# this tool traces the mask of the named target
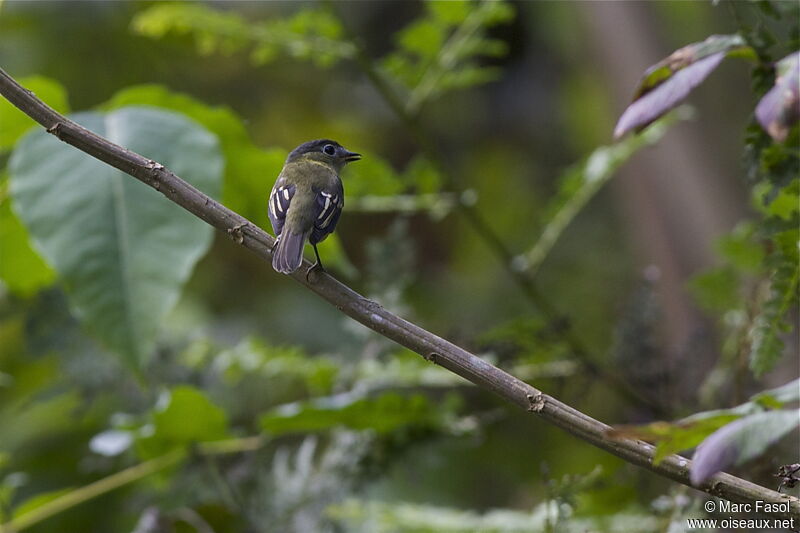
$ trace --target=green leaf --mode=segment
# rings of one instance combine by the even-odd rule
[[[732,465],[738,465],[761,455],[775,442],[800,425],[800,410],[791,410],[769,411],[752,414],[727,425],[718,430],[700,444],[694,456],[690,475],[693,484],[698,485],[717,472],[721,471]]]
[[[757,377],[772,369],[783,353],[784,344],[779,336],[791,330],[793,326],[787,317],[792,308],[797,306],[798,300],[798,289],[800,285],[800,266],[796,259],[797,236],[791,235],[785,245],[790,249],[786,251],[791,259],[782,261],[778,268],[774,271],[770,281],[770,293],[760,313],[755,319],[749,334],[751,340],[750,367]]]
[[[227,416],[223,409],[215,405],[199,390],[190,386],[177,386],[164,394],[159,400],[159,404],[152,414],[152,434],[137,439],[137,449],[143,458],[155,457],[176,448],[184,448],[193,443],[223,440],[229,437]]]
[[[782,386],[759,393],[752,397],[751,401],[759,404],[766,405],[772,408],[781,407],[786,404],[792,403],[800,400],[800,377]]]
[[[434,1],[430,1],[426,2],[426,7],[435,18],[447,24],[455,25],[463,23],[469,14],[472,8],[471,2],[464,0],[453,0],[448,2]]]
[[[56,442],[61,435],[75,431],[75,413],[81,403],[78,393],[72,392],[53,395],[37,401],[16,400],[4,405],[0,412],[0,422],[4,429],[3,438],[0,446],[4,451],[17,452],[36,440]],[[55,361],[47,361],[49,368],[41,364],[26,372],[26,374],[35,373],[35,376],[24,376],[30,379],[40,381],[46,378],[44,374],[57,371]],[[33,385],[29,383],[20,383],[22,390]],[[39,384],[40,392],[47,389]],[[21,392],[13,389],[11,392]]]
[[[707,418],[681,426],[674,426],[659,439],[653,459],[655,465],[671,454],[676,453],[696,447],[701,442],[709,435],[721,427],[740,417],[736,415],[723,414],[713,417]]]
[[[480,65],[477,60],[482,57],[498,57],[507,54],[508,47],[505,42],[485,37],[487,32],[492,27],[513,19],[514,11],[506,2],[498,1],[468,2],[464,1],[448,2],[429,1],[425,3],[426,8],[423,14],[396,34],[395,38],[397,49],[383,58],[381,64],[383,71],[395,84],[405,88],[408,92],[406,107],[409,112],[416,113],[424,103],[455,89],[470,87],[493,80],[498,76],[499,70]]]
[[[403,181],[407,183],[411,183],[415,184],[417,194],[432,194],[440,191],[442,186],[442,178],[440,174],[429,160],[423,156],[415,156],[407,165],[403,174]]]
[[[745,272],[755,273],[759,271],[765,258],[765,254],[762,244],[754,240],[755,228],[752,223],[745,222],[737,225],[731,233],[719,239],[716,246],[722,256],[729,260],[731,264]]]
[[[4,98],[0,98],[0,141],[0,153],[10,149],[25,131],[38,124],[33,120]],[[61,84],[54,80],[40,76],[32,76],[19,79],[18,82],[24,87],[34,93],[51,107],[61,113],[67,113],[69,109],[66,90]]]
[[[722,409],[700,412],[675,422],[666,422],[660,421],[638,426],[616,426],[607,433],[612,438],[625,438],[646,440],[657,444],[657,448],[654,457],[654,463],[658,463],[668,455],[690,449],[696,446],[715,431],[734,421],[746,416],[764,411],[758,403],[750,401],[728,409]]]
[[[398,194],[405,188],[405,184],[390,165],[382,158],[374,154],[364,154],[363,158],[356,164],[350,165],[345,169],[343,178],[345,189],[346,197],[358,197],[368,195],[379,195],[384,196]]]
[[[407,52],[413,54],[423,57],[431,57],[441,48],[444,43],[445,37],[445,29],[439,24],[431,20],[423,19],[411,24],[402,30],[397,36],[397,42],[399,46]]]
[[[691,417],[675,423],[663,422],[655,422],[641,426],[617,426],[610,433],[611,438],[631,438],[644,440],[656,443],[656,451],[653,458],[653,463],[657,464],[669,455],[693,448],[701,442],[709,435],[721,427],[742,416],[729,410],[721,410],[705,413],[701,413],[697,416]]]
[[[352,429],[361,430],[371,429],[379,433],[387,433],[406,426],[415,425],[431,426],[438,422],[437,410],[429,402],[426,397],[421,395],[405,396],[395,393],[386,393],[376,397],[364,398],[346,394],[281,406],[264,414],[260,420],[261,428],[272,435],[323,431],[342,426]]]
[[[326,10],[318,9],[302,9],[287,19],[274,18],[258,22],[252,22],[233,12],[216,10],[200,4],[188,3],[160,3],[143,10],[134,17],[131,26],[135,32],[153,38],[161,38],[170,33],[192,36],[200,54],[209,54],[217,52],[228,55],[249,47],[251,60],[257,64],[264,64],[277,58],[281,53],[297,59],[308,60],[321,67],[327,67],[344,58],[353,57],[356,48],[350,43],[341,39],[343,32],[340,21]]]
[[[702,308],[715,313],[722,314],[730,310],[739,308],[741,304],[739,293],[739,277],[731,267],[719,267],[693,276],[688,285],[692,294]]]
[[[134,16],[131,23],[132,30],[138,34],[153,38],[161,38],[172,32],[179,34],[190,34],[194,36],[199,53],[208,54],[218,51],[229,54],[247,45],[249,32],[245,21],[237,14],[213,10],[201,4],[189,3],[173,3],[165,2],[151,6]]]
[[[117,170],[59,141],[44,131],[36,131],[18,144],[10,160],[11,190],[18,213],[44,257],[57,271],[67,287],[71,302],[85,325],[97,336],[134,366],[143,364],[151,352],[158,324],[175,302],[194,265],[207,250],[212,240],[212,228],[173,204],[150,188]],[[218,196],[223,163],[216,138],[202,127],[177,114],[149,108],[129,107],[106,113],[81,113],[73,117],[77,122],[114,142],[163,164],[195,186],[212,196]]]
[[[30,294],[53,283],[55,277],[55,273],[31,246],[29,236],[27,231],[11,208],[11,198],[3,192],[7,184],[7,180],[0,173],[0,278],[10,290],[16,293],[25,295]]]
[[[255,338],[247,338],[232,348],[216,355],[213,360],[214,369],[223,375],[227,383],[232,386],[237,385],[244,377],[258,375],[264,377],[277,379],[294,384],[299,381],[313,394],[329,394],[340,369],[331,359],[319,356],[313,357],[297,347],[271,346]]]
[[[225,176],[222,203],[263,227],[269,227],[265,203],[271,184],[265,182],[265,176],[276,177],[281,169],[287,154],[286,150],[275,148],[266,150],[254,145],[241,117],[228,107],[211,107],[185,94],[173,92],[160,85],[140,85],[123,89],[101,107],[106,111],[133,105],[149,105],[176,111],[186,115],[217,135],[225,158]]]

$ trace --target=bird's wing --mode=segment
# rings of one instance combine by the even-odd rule
[[[273,189],[268,200],[269,205],[268,214],[276,236],[280,236],[284,225],[286,216],[291,200],[295,193],[296,189],[296,185],[282,185],[279,181]]]
[[[333,232],[337,224],[344,205],[344,199],[343,188],[340,182],[336,188],[329,190],[324,189],[317,192],[315,206],[314,226],[310,238],[310,243],[315,244],[325,239],[329,234]]]

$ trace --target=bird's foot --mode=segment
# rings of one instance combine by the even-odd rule
[[[316,262],[309,267],[306,273],[306,281],[310,283],[311,281],[310,277],[312,273],[318,272],[321,273],[327,272],[320,262]]]

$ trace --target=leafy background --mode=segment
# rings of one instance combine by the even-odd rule
[[[797,13],[781,2],[540,3],[456,2],[262,3],[32,3],[0,2],[0,65],[53,107],[159,162],[263,227],[268,227],[265,197],[289,149],[310,138],[331,137],[366,156],[344,173],[348,204],[336,235],[320,250],[336,275],[387,306],[603,421],[619,424],[615,432],[658,442],[660,455],[697,447],[707,456],[733,446],[738,464],[715,465],[772,488],[779,465],[796,462],[797,340],[797,173],[797,127],[778,143],[757,124],[752,111],[775,82],[772,64],[798,48]],[[653,531],[701,514],[702,495],[634,468],[522,413],[353,323],[150,190],[55,141],[3,100],[0,108],[0,520],[33,531]],[[691,95],[694,112],[682,107],[640,133],[614,142],[615,123],[634,95],[654,94],[688,64],[658,61],[710,35],[737,33],[749,52],[725,61]],[[689,46],[696,59],[721,50]]]

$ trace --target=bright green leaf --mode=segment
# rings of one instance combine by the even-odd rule
[[[222,440],[229,437],[227,416],[224,410],[212,403],[202,391],[190,386],[178,386],[163,394],[152,416],[152,430],[139,438],[136,444],[139,454],[144,458],[148,458],[158,456],[177,448],[184,448],[194,443]]]
[[[761,244],[754,239],[754,228],[752,224],[748,223],[743,223],[738,225],[730,234],[723,237],[718,241],[717,246],[719,252],[735,266],[740,269],[746,272],[757,272],[760,268],[764,260],[764,250]]]
[[[406,426],[417,425],[429,426],[437,424],[438,418],[437,412],[424,395],[416,395],[407,397],[396,393],[385,393],[378,397],[362,398],[355,398],[351,395],[342,395],[281,406],[263,415],[259,421],[263,430],[273,435],[294,433],[323,431],[342,426],[358,430],[373,430],[379,433],[387,433]]]
[[[53,283],[55,276],[54,272],[31,246],[29,236],[27,231],[11,208],[11,197],[3,195],[2,189],[7,186],[7,182],[0,174],[0,278],[11,291],[21,294],[30,294]]]
[[[441,25],[433,21],[426,19],[422,19],[404,28],[398,35],[397,38],[399,46],[409,53],[416,54],[422,57],[429,57],[435,55],[444,43],[445,37],[444,30]]]
[[[365,154],[363,158],[357,163],[348,166],[344,171],[343,179],[346,197],[357,197],[367,195],[391,195],[400,193],[405,187],[404,183],[391,166],[382,158],[374,154]]]
[[[218,136],[225,159],[225,176],[223,192],[223,203],[260,226],[269,228],[265,201],[272,184],[264,176],[277,177],[286,158],[287,151],[279,148],[263,149],[254,145],[242,120],[234,111],[226,107],[211,107],[187,95],[173,92],[164,87],[156,85],[140,85],[127,88],[117,93],[101,107],[104,111],[132,105],[148,105],[165,108],[182,113],[196,121]]]
[[[756,394],[751,399],[751,401],[762,404],[769,403],[769,407],[781,407],[786,404],[792,403],[800,400],[800,378],[799,378],[785,384],[785,385]]]
[[[692,294],[703,309],[720,314],[733,309],[737,309],[741,304],[739,293],[739,277],[731,268],[719,267],[693,276],[688,285]]]
[[[738,415],[722,414],[717,416],[706,418],[685,424],[673,425],[659,438],[653,461],[655,465],[669,455],[693,448],[700,444],[707,436],[726,424],[738,419]]]
[[[795,258],[797,238],[792,235],[785,244],[788,249],[785,253],[790,253],[790,259],[785,258],[773,273],[770,282],[770,293],[762,308],[761,312],[755,319],[749,334],[751,340],[750,367],[757,377],[771,369],[783,354],[784,344],[780,337],[793,328],[793,324],[788,320],[787,316],[793,307],[797,306],[799,296],[798,291],[800,287],[800,265]]]
[[[175,302],[194,265],[209,247],[212,237],[211,227],[173,204],[145,185],[38,130],[19,143],[10,160],[11,190],[18,213],[44,257],[59,273],[67,288],[72,303],[87,327],[134,366],[141,365],[149,356],[159,322]],[[150,108],[129,107],[106,113],[82,113],[75,116],[77,122],[112,141],[163,164],[195,186],[212,196],[218,196],[223,163],[216,138],[200,126],[179,115]]]
[[[167,393],[165,404],[161,409],[156,411],[153,418],[157,437],[170,442],[181,444],[197,441],[209,441],[227,438],[227,417],[224,411],[213,403],[199,390],[189,386],[177,386]]]
[[[303,384],[312,394],[329,394],[339,370],[337,365],[329,359],[321,356],[310,356],[298,347],[272,346],[254,338],[247,338],[232,348],[215,355],[212,363],[216,371],[221,373],[230,385],[235,386],[246,376],[258,376],[278,379],[284,382],[295,383],[295,379]]]
[[[403,182],[416,184],[416,194],[432,194],[440,191],[442,184],[442,178],[433,165],[427,158],[420,156],[415,156],[407,165],[403,174]]]
[[[130,25],[135,32],[153,38],[161,38],[170,33],[192,36],[199,53],[208,55],[217,52],[228,55],[249,47],[251,60],[257,64],[263,64],[276,58],[280,52],[291,57],[310,61],[321,67],[331,66],[339,59],[350,57],[355,53],[355,48],[351,43],[341,40],[342,29],[339,20],[324,9],[303,8],[288,18],[271,18],[263,21],[251,22],[235,12],[218,10],[198,3],[162,3],[151,6],[136,15]]]
[[[36,122],[25,114],[4,98],[0,98],[0,141],[0,153],[10,149],[25,131],[35,126]],[[19,83],[60,113],[67,113],[69,110],[66,89],[56,81],[42,76],[32,76],[19,79]]]
[[[468,0],[453,0],[444,2],[442,1],[430,0],[426,3],[426,7],[434,17],[448,24],[455,25],[462,23],[468,16],[473,6]]]

